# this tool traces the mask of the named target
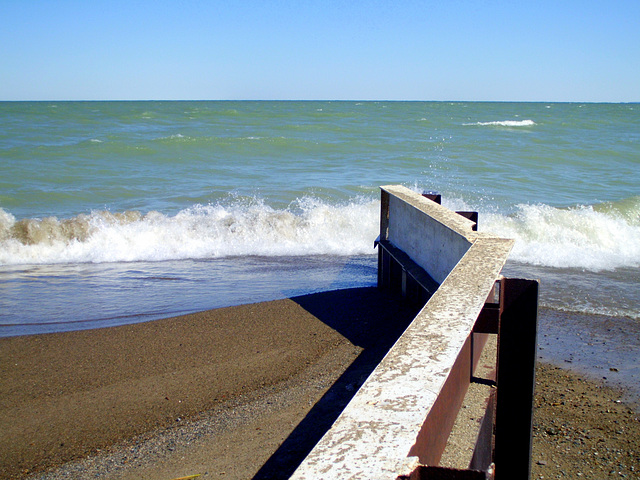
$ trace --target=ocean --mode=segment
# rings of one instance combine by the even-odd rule
[[[640,321],[640,104],[420,102],[241,101],[147,102],[0,102],[0,336],[45,333],[131,323],[215,308],[333,289],[375,285],[377,262],[373,244],[379,230],[379,185],[402,184],[414,190],[439,192],[447,208],[479,211],[479,229],[517,240],[504,275],[541,279],[541,350],[573,364],[585,345],[593,348],[593,358],[603,359],[596,347],[623,342],[601,367],[604,373],[625,371],[639,379]]]

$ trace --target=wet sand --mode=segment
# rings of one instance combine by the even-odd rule
[[[201,478],[286,478],[338,414],[416,312],[375,288],[359,288],[216,310],[135,325],[85,331],[0,339],[0,478],[37,478],[168,479],[200,473]],[[640,469],[640,423],[635,412],[622,401],[622,393],[552,366],[540,364],[537,376],[532,478],[575,478],[579,471],[583,478],[632,478]]]

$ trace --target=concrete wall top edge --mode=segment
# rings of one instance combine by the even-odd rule
[[[491,289],[498,278],[513,245],[513,240],[497,238],[481,238],[474,243],[367,380],[334,424],[292,478],[298,480],[310,478],[341,479],[395,479],[399,472],[397,468],[408,455],[425,420],[478,316]]]
[[[484,282],[493,283],[500,278],[500,273],[506,262],[515,242],[514,240],[495,237],[480,237],[473,244],[437,290],[454,288],[465,296],[465,301],[475,302],[478,313],[484,304],[484,299],[482,295],[474,300],[470,289],[472,285],[478,285]],[[423,309],[432,308],[428,302]]]
[[[474,232],[472,228],[474,224],[471,220],[467,219],[444,207],[401,185],[386,185],[379,188],[384,191],[401,199],[415,208],[423,212],[450,229],[463,236],[471,242],[478,237],[478,232]]]

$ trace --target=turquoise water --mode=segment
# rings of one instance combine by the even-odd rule
[[[331,201],[347,201],[359,194],[376,195],[379,184],[402,183],[440,190],[463,200],[489,202],[503,208],[523,203],[542,203],[557,207],[598,204],[607,201],[638,201],[638,144],[640,117],[636,104],[405,103],[295,102],[75,102],[67,103],[0,103],[1,207],[19,218],[55,215],[66,218],[95,209],[157,211],[173,214],[192,205],[216,202],[232,193],[262,198],[275,208],[287,207],[291,201],[306,195]]]
[[[374,241],[378,233],[379,185],[402,184],[417,191],[438,191],[449,208],[480,211],[480,229],[517,239],[506,274],[542,278],[542,305],[557,310],[640,320],[640,110],[639,104],[345,102],[0,102],[0,336],[112,325],[221,306],[277,298],[324,289],[375,284]]]

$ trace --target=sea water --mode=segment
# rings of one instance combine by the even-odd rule
[[[402,184],[418,192],[438,191],[449,209],[479,211],[479,229],[517,240],[504,274],[541,279],[541,306],[555,311],[640,322],[640,104],[409,102],[202,102],[0,102],[0,336],[40,333],[123,324],[213,308],[332,289],[375,285],[380,185]]]

